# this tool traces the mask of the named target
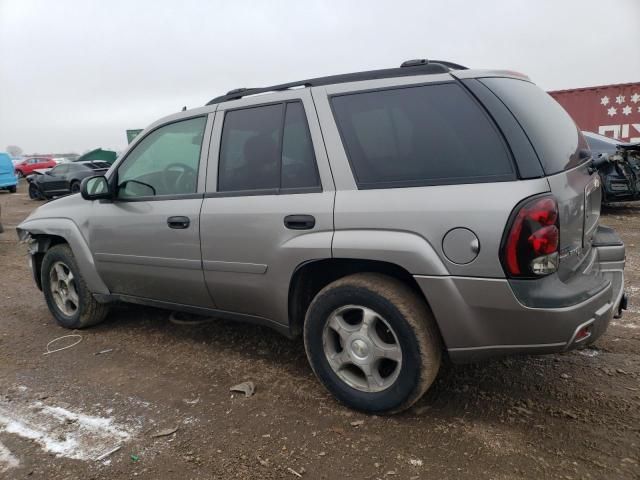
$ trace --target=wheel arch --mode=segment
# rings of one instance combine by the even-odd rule
[[[289,319],[289,330],[292,337],[298,336],[302,333],[305,316],[310,303],[320,290],[330,283],[346,276],[357,273],[380,273],[400,280],[412,289],[426,304],[430,308],[429,301],[411,273],[403,267],[394,263],[376,260],[353,258],[330,258],[307,261],[301,264],[294,270],[289,286],[288,305]]]
[[[41,272],[42,260],[47,251],[53,246],[62,243],[68,244],[72,251],[79,269],[87,285],[92,293],[109,294],[109,290],[100,277],[96,269],[94,258],[84,237],[77,226],[72,220],[65,218],[50,218],[42,219],[27,220],[17,228],[19,239],[29,242],[29,250],[32,260],[34,277],[37,285],[41,290]]]

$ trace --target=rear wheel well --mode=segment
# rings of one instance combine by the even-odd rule
[[[52,247],[59,244],[67,244],[68,242],[62,237],[54,235],[41,234],[33,235],[31,236],[38,243],[34,253],[32,255],[34,278],[39,289],[42,290],[41,277],[42,261],[47,251]]]
[[[302,333],[305,316],[310,303],[320,290],[330,283],[343,277],[357,273],[380,273],[398,279],[407,285],[413,290],[428,304],[424,295],[413,276],[405,269],[395,264],[381,261],[354,259],[334,259],[328,259],[311,261],[300,265],[293,274],[289,289],[289,321],[291,336],[297,336]]]

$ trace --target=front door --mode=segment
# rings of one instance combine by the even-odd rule
[[[204,281],[201,264],[199,215],[203,199],[203,182],[198,182],[199,178],[204,179],[204,162],[199,161],[207,155],[202,150],[207,121],[207,115],[172,122],[154,129],[133,148],[119,164],[110,182],[117,181],[117,195],[113,202],[94,202],[94,209],[89,228],[90,235],[89,242],[95,258],[97,270],[112,293],[167,302],[206,307],[214,307]]]
[[[255,97],[220,104],[216,114],[207,179],[207,189],[201,215],[201,230],[204,276],[218,309],[262,317],[281,324],[287,324],[287,302],[291,278],[297,266],[314,259],[330,258],[333,229],[333,206],[335,190],[310,94],[307,89],[270,95],[268,104],[260,104],[260,99]]]
[[[39,181],[40,188],[45,195],[55,195],[68,192],[66,178],[69,168],[68,164],[62,164],[55,167],[42,175],[42,177],[38,179]]]

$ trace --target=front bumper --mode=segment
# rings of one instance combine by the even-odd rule
[[[455,277],[414,276],[430,304],[452,361],[460,363],[474,361],[494,356],[523,353],[538,354],[565,351],[594,341],[604,333],[612,317],[617,314],[626,301],[624,294],[624,246],[612,230],[606,229],[606,235],[600,235],[607,241],[600,243],[594,242],[590,259],[581,275],[599,278],[600,286],[596,289],[589,283],[588,296],[572,293],[572,298],[578,299],[577,303],[555,307],[534,307],[523,302],[521,292],[517,295],[507,279]],[[554,301],[563,300],[556,297]]]

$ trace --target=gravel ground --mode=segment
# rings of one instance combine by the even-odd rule
[[[528,478],[640,478],[640,205],[626,205],[605,210],[602,223],[615,227],[628,245],[627,288],[632,294],[630,310],[589,350],[537,357],[514,357],[470,365],[445,367],[429,393],[411,410],[393,417],[365,416],[341,406],[316,381],[306,361],[303,345],[264,328],[218,321],[192,326],[172,324],[166,311],[139,307],[122,307],[114,310],[105,323],[80,333],[81,342],[72,348],[44,356],[48,342],[70,332],[55,325],[30,275],[24,246],[17,243],[14,227],[39,203],[28,199],[23,185],[17,194],[0,193],[4,231],[0,238],[0,478],[93,479],[156,478],[171,479],[235,478],[248,479],[344,478],[371,479],[452,478],[495,479]],[[254,381],[257,390],[251,398],[229,392],[230,386],[246,380]],[[119,450],[97,460],[119,446]]]

